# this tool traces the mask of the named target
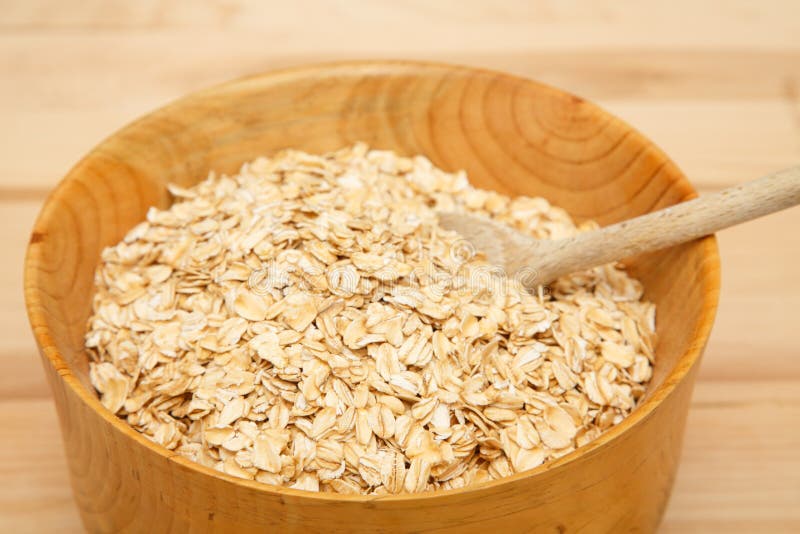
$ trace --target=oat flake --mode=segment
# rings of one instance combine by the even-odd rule
[[[445,173],[423,157],[406,158],[359,144],[321,156],[290,150],[245,164],[236,176],[212,176],[192,189],[169,186],[176,203],[168,210],[155,209],[117,245],[104,250],[95,278],[96,292],[86,338],[92,381],[104,405],[152,440],[188,458],[234,476],[310,491],[381,494],[458,488],[527,470],[574,450],[622,420],[636,406],[652,373],[655,308],[642,299],[642,286],[613,263],[556,280],[549,293],[530,294],[452,232],[437,226],[437,212],[461,210],[499,220],[539,238],[564,237],[594,226],[591,222],[577,228],[565,212],[540,198],[511,197],[470,187],[464,173]]]

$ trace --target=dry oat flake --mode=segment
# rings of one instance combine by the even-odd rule
[[[193,188],[169,187],[176,202],[167,210],[155,209],[117,245],[103,250],[85,344],[90,354],[90,377],[105,406],[153,441],[189,459],[234,476],[303,490],[357,494],[390,494],[459,488],[525,471],[574,450],[621,421],[635,406],[652,374],[655,306],[642,300],[642,286],[613,263],[556,280],[548,292],[528,293],[514,277],[502,275],[480,251],[475,255],[458,235],[437,226],[437,212],[462,210],[501,221],[538,238],[562,238],[596,225],[576,226],[565,212],[541,198],[509,197],[470,186],[464,173],[445,173],[423,157],[406,158],[359,144],[321,156],[290,150],[245,164],[236,176],[212,176]]]

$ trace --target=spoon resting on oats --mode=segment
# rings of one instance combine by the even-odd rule
[[[800,167],[793,167],[758,179],[593,231],[583,232],[571,237],[554,240],[539,240],[500,222],[464,212],[440,213],[439,222],[444,228],[458,232],[496,264],[503,267],[529,289],[548,283],[562,276],[642,253],[658,250],[706,236],[723,229],[800,204]]]

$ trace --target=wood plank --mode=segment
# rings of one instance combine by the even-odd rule
[[[144,113],[186,93],[248,73],[316,61],[374,57],[373,49],[365,50],[288,53],[284,48],[264,50],[262,32],[246,31],[234,35],[213,32],[198,40],[194,33],[177,28],[127,33],[42,33],[18,35],[0,31],[0,67],[15,74],[0,85],[0,112],[6,121],[0,151],[0,195],[16,193],[29,196],[46,191],[91,147],[115,130]],[[797,159],[800,154],[800,123],[791,113],[800,74],[800,52],[704,51],[603,49],[588,51],[543,51],[530,47],[501,53],[430,52],[426,57],[505,70],[566,88],[606,106],[655,139],[701,185],[714,187],[741,180]],[[203,62],[191,61],[194,55],[205,57]],[[407,54],[389,53],[387,57],[401,57]]]
[[[247,74],[311,63],[381,58],[390,59],[414,59],[405,52],[389,51],[378,56],[376,51],[359,46],[338,51],[335,47],[320,51],[310,42],[307,49],[292,53],[282,48],[263,49],[264,32],[246,31],[232,35],[224,32],[210,32],[199,41],[193,33],[178,29],[161,29],[145,32],[38,33],[18,35],[0,30],[0,63],[15,72],[2,88],[19,103],[38,104],[42,110],[82,108],[93,109],[100,105],[127,106],[151,97],[174,98],[186,92]],[[710,98],[788,98],[800,77],[799,52],[790,49],[773,51],[654,48],[634,49],[606,45],[588,50],[542,50],[531,45],[509,50],[484,50],[473,52],[439,50],[435,47],[418,59],[459,63],[500,70],[544,81],[574,91],[592,99],[634,97],[638,99],[673,98],[703,99]],[[190,61],[194,54],[204,57],[204,62]]]
[[[185,93],[248,73],[318,61],[382,57],[442,60],[504,70],[563,87],[606,106],[658,142],[704,191],[716,189],[800,160],[800,4],[794,0],[716,0],[705,2],[677,0],[659,5],[628,0],[599,0],[592,2],[528,2],[524,0],[487,4],[481,0],[334,2],[302,0],[280,4],[245,0],[141,0],[133,3],[122,0],[4,0],[0,22],[0,66],[6,74],[0,87],[0,215],[0,238],[8,245],[0,292],[4,304],[0,317],[0,426],[5,430],[0,445],[0,530],[13,532],[82,531],[69,489],[57,422],[25,315],[20,284],[25,241],[44,195],[75,161],[101,139],[139,115]],[[800,210],[795,209],[720,234],[724,282],[717,322],[704,359],[687,429],[684,457],[662,532],[800,532],[800,471],[797,428],[786,423],[800,420],[800,363],[794,330],[800,299],[796,265],[800,248]]]
[[[696,48],[722,47],[741,48],[744,42],[751,49],[799,47],[796,37],[800,32],[800,10],[793,0],[765,0],[756,4],[746,0],[716,0],[712,1],[674,0],[668,3],[639,2],[635,0],[595,0],[591,2],[530,2],[522,0],[488,4],[480,0],[441,0],[437,2],[407,2],[400,4],[392,0],[365,2],[325,2],[306,0],[278,3],[241,0],[221,0],[199,3],[190,1],[142,0],[136,2],[91,0],[78,3],[55,0],[5,0],[2,27],[8,30],[26,31],[68,29],[114,30],[129,29],[190,28],[206,30],[259,30],[288,52],[307,49],[312,41],[319,48],[358,49],[368,42],[375,56],[398,50],[423,54],[442,49],[470,52],[489,48],[504,49],[525,46],[541,48],[590,48],[599,44],[610,46],[676,46],[676,42]]]
[[[688,422],[682,461],[672,498],[666,514],[662,532],[750,532],[754,531],[789,532],[800,528],[800,468],[800,431],[786,423],[800,419],[800,381],[770,381],[698,382]],[[9,438],[0,441],[0,469],[5,483],[0,486],[0,527],[5,531],[79,531],[79,521],[71,498],[54,407],[49,399],[0,400],[0,422]]]
[[[6,247],[7,256],[0,271],[0,300],[3,304],[0,308],[0,359],[4,371],[0,375],[0,399],[40,398],[49,396],[49,391],[27,318],[22,288],[23,270],[23,258],[32,226],[41,204],[41,199],[30,201],[0,201],[0,212],[4,221],[0,228],[0,240]]]
[[[4,483],[0,486],[0,530],[8,532],[81,532],[79,515],[73,501],[55,408],[51,399],[38,399],[10,400],[5,396],[0,403],[0,424],[4,430],[4,437],[0,442],[0,474]]]
[[[608,99],[600,102],[608,109],[635,126],[660,146],[684,171],[693,183],[702,188],[718,188],[758,177],[769,172],[800,163],[800,129],[792,116],[790,102],[785,99],[715,99],[711,100],[691,99],[661,99],[649,102],[637,99],[620,100]]]
[[[689,417],[684,451],[673,495],[664,522],[663,532],[797,532],[800,526],[800,456],[796,453],[800,445],[800,431],[791,422],[800,420],[800,382],[775,381],[761,382],[701,382],[697,385]]]
[[[789,373],[788,378],[800,378],[800,363],[796,328],[800,299],[800,280],[797,276],[797,264],[800,247],[800,209],[793,208],[720,233],[719,238],[722,260],[722,291],[716,323],[701,368],[701,377],[717,379],[757,379],[778,378],[780,373]]]
[[[636,99],[620,100],[606,99],[599,103],[634,125],[660,145],[687,174],[695,185],[704,189],[715,189],[757,177],[800,161],[800,130],[792,119],[789,103],[782,100],[734,100],[707,102],[697,101],[671,101],[647,102]],[[121,107],[112,111],[106,107],[90,110],[80,108],[45,113],[11,109],[9,104],[0,104],[0,112],[14,128],[14,136],[6,138],[0,145],[0,199],[14,196],[26,198],[43,197],[80,157],[106,136],[151,107],[142,102],[141,109]],[[152,98],[161,102],[169,99]]]

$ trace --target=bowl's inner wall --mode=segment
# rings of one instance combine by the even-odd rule
[[[90,390],[83,339],[91,303],[93,275],[102,248],[117,242],[144,217],[148,206],[166,207],[170,201],[165,187],[170,181],[188,186],[206,177],[209,171],[235,172],[243,162],[290,146],[312,152],[329,151],[357,141],[409,155],[423,154],[446,170],[466,169],[472,184],[510,194],[541,195],[579,219],[592,218],[604,224],[628,218],[683,200],[694,193],[680,172],[655,146],[625,124],[579,98],[531,82],[502,75],[441,66],[390,65],[321,69],[312,76],[300,71],[240,81],[184,99],[134,123],[103,143],[72,170],[46,206],[31,239],[39,245],[44,268],[34,274],[39,296],[51,311],[48,325],[55,344],[70,368]],[[658,305],[658,333],[657,360],[651,390],[663,381],[692,343],[703,308],[703,295],[712,283],[701,264],[707,260],[711,243],[699,242],[632,259],[631,271],[643,281],[648,297]]]

